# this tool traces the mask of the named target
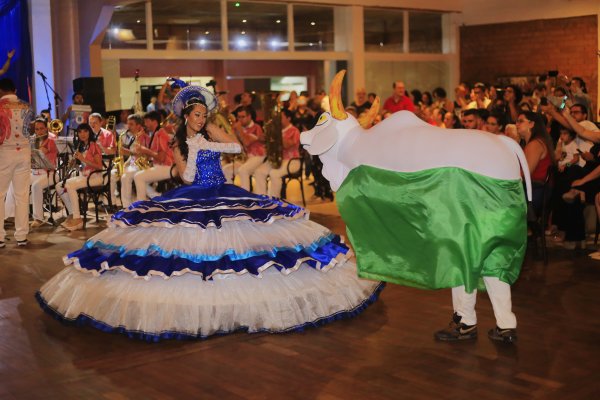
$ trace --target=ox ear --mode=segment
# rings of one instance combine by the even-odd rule
[[[335,129],[327,129],[315,134],[310,144],[306,149],[311,155],[318,155],[322,154],[326,152],[332,147],[333,147],[337,140],[337,133]]]

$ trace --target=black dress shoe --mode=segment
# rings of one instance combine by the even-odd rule
[[[27,239],[24,240],[18,241],[17,240],[17,245],[18,247],[22,247],[27,246],[28,242],[29,243]]]
[[[454,313],[452,319],[447,328],[439,331],[434,334],[435,339],[442,341],[452,341],[473,340],[477,338],[477,325],[467,325],[459,321],[463,318],[456,313]]]

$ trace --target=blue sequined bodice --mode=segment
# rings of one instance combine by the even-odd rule
[[[196,163],[196,168],[197,166],[195,177],[193,184],[205,188],[217,187],[225,183],[226,180],[222,171],[219,152],[208,150],[199,150],[197,154]]]

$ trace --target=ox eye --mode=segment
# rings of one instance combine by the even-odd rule
[[[318,126],[324,124],[328,119],[328,118],[327,114],[323,113],[319,118],[316,124]]]

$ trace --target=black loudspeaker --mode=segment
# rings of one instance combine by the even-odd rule
[[[97,112],[104,114],[106,110],[104,88],[102,77],[82,77],[73,80],[73,91],[76,93],[81,93],[84,98],[84,104],[90,105],[92,108],[92,112]]]

